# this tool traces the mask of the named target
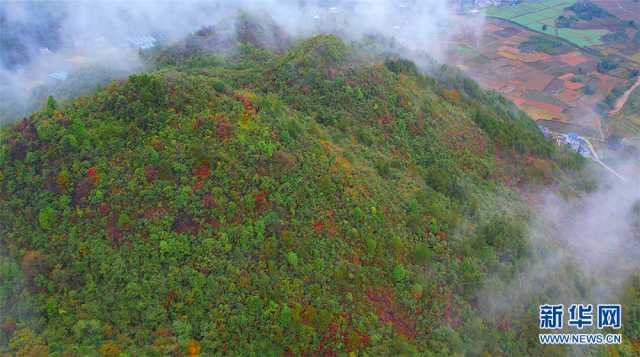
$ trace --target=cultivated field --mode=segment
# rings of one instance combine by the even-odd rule
[[[640,136],[640,88],[625,97],[623,110],[612,110],[621,102],[616,100],[622,96],[635,81],[634,77],[640,70],[640,0],[526,0],[519,4],[511,6],[492,6],[484,9],[489,18],[485,31],[484,48],[459,52],[457,57],[463,67],[481,83],[504,94],[534,118],[562,130],[589,131],[591,136],[603,138],[610,134],[622,135],[630,140]],[[463,39],[464,46],[473,48]]]
[[[527,2],[514,6],[489,7],[485,13],[489,16],[511,21],[535,31],[557,36],[580,47],[586,47],[603,44],[602,37],[611,32],[606,29],[586,29],[558,28],[556,25],[556,19],[564,13],[564,9],[576,3],[576,0],[542,0],[544,1]]]
[[[509,22],[491,18],[484,24],[483,37],[479,43],[472,35],[456,38],[456,46],[450,53],[451,59],[484,87],[498,91],[511,100],[533,118],[561,131],[576,131],[582,135],[602,140],[600,115],[596,109],[597,104],[605,99],[612,89],[627,82],[625,76],[617,76],[615,72],[604,74],[597,71],[597,65],[601,59],[592,54],[577,49],[562,42],[545,42],[541,35]]]

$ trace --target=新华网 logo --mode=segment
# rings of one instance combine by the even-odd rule
[[[595,307],[591,304],[572,304],[566,310],[567,314],[566,323],[566,327],[582,330],[586,327],[594,326],[599,330],[607,328],[616,329],[620,329],[622,324],[622,312],[620,304],[599,304]],[[613,334],[593,333],[589,334],[581,333],[576,333],[572,334],[540,334],[539,339],[540,343],[547,344],[621,344],[621,334]],[[546,304],[539,306],[539,328],[542,330],[562,330],[565,326],[565,307],[561,304]]]

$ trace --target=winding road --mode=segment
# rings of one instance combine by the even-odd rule
[[[618,178],[623,181],[626,182],[627,180],[613,169],[607,165],[603,162],[602,162],[597,153],[591,142],[587,139],[583,137],[579,137],[579,139],[583,140],[587,145],[588,146],[591,153],[591,156],[593,160],[594,161],[602,166],[611,173]]]

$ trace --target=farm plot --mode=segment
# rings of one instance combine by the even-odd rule
[[[536,120],[561,126],[570,131],[581,132],[589,136],[600,137],[600,114],[594,110],[596,105],[608,95],[612,88],[622,83],[627,79],[599,73],[596,69],[599,58],[592,53],[579,50],[562,42],[541,35],[510,21],[494,18],[488,19],[484,26],[485,40],[480,46],[472,36],[463,35],[455,37],[456,46],[449,51],[451,62],[456,64],[485,88],[499,92]],[[587,31],[570,34],[581,36],[573,41],[590,41],[599,34],[591,34]],[[627,134],[632,132],[633,120],[618,120]]]
[[[489,7],[486,11],[486,15],[493,17],[509,20],[522,26],[538,32],[542,32],[559,37],[579,47],[588,47],[602,44],[602,37],[611,32],[605,29],[583,29],[561,28],[556,28],[556,19],[563,13],[564,9],[576,3],[576,0],[544,0],[536,2],[527,2],[512,6],[495,6]]]
[[[577,0],[545,0],[537,2],[526,2],[510,6],[493,6],[488,8],[486,14],[489,16],[496,17],[509,20],[513,20],[519,17],[527,17],[533,15],[539,15],[546,18],[557,17],[562,13],[563,9],[574,4]]]

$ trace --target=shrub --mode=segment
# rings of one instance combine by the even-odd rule
[[[291,251],[287,253],[286,258],[288,263],[293,267],[297,267],[299,260],[298,256],[295,252]]]

